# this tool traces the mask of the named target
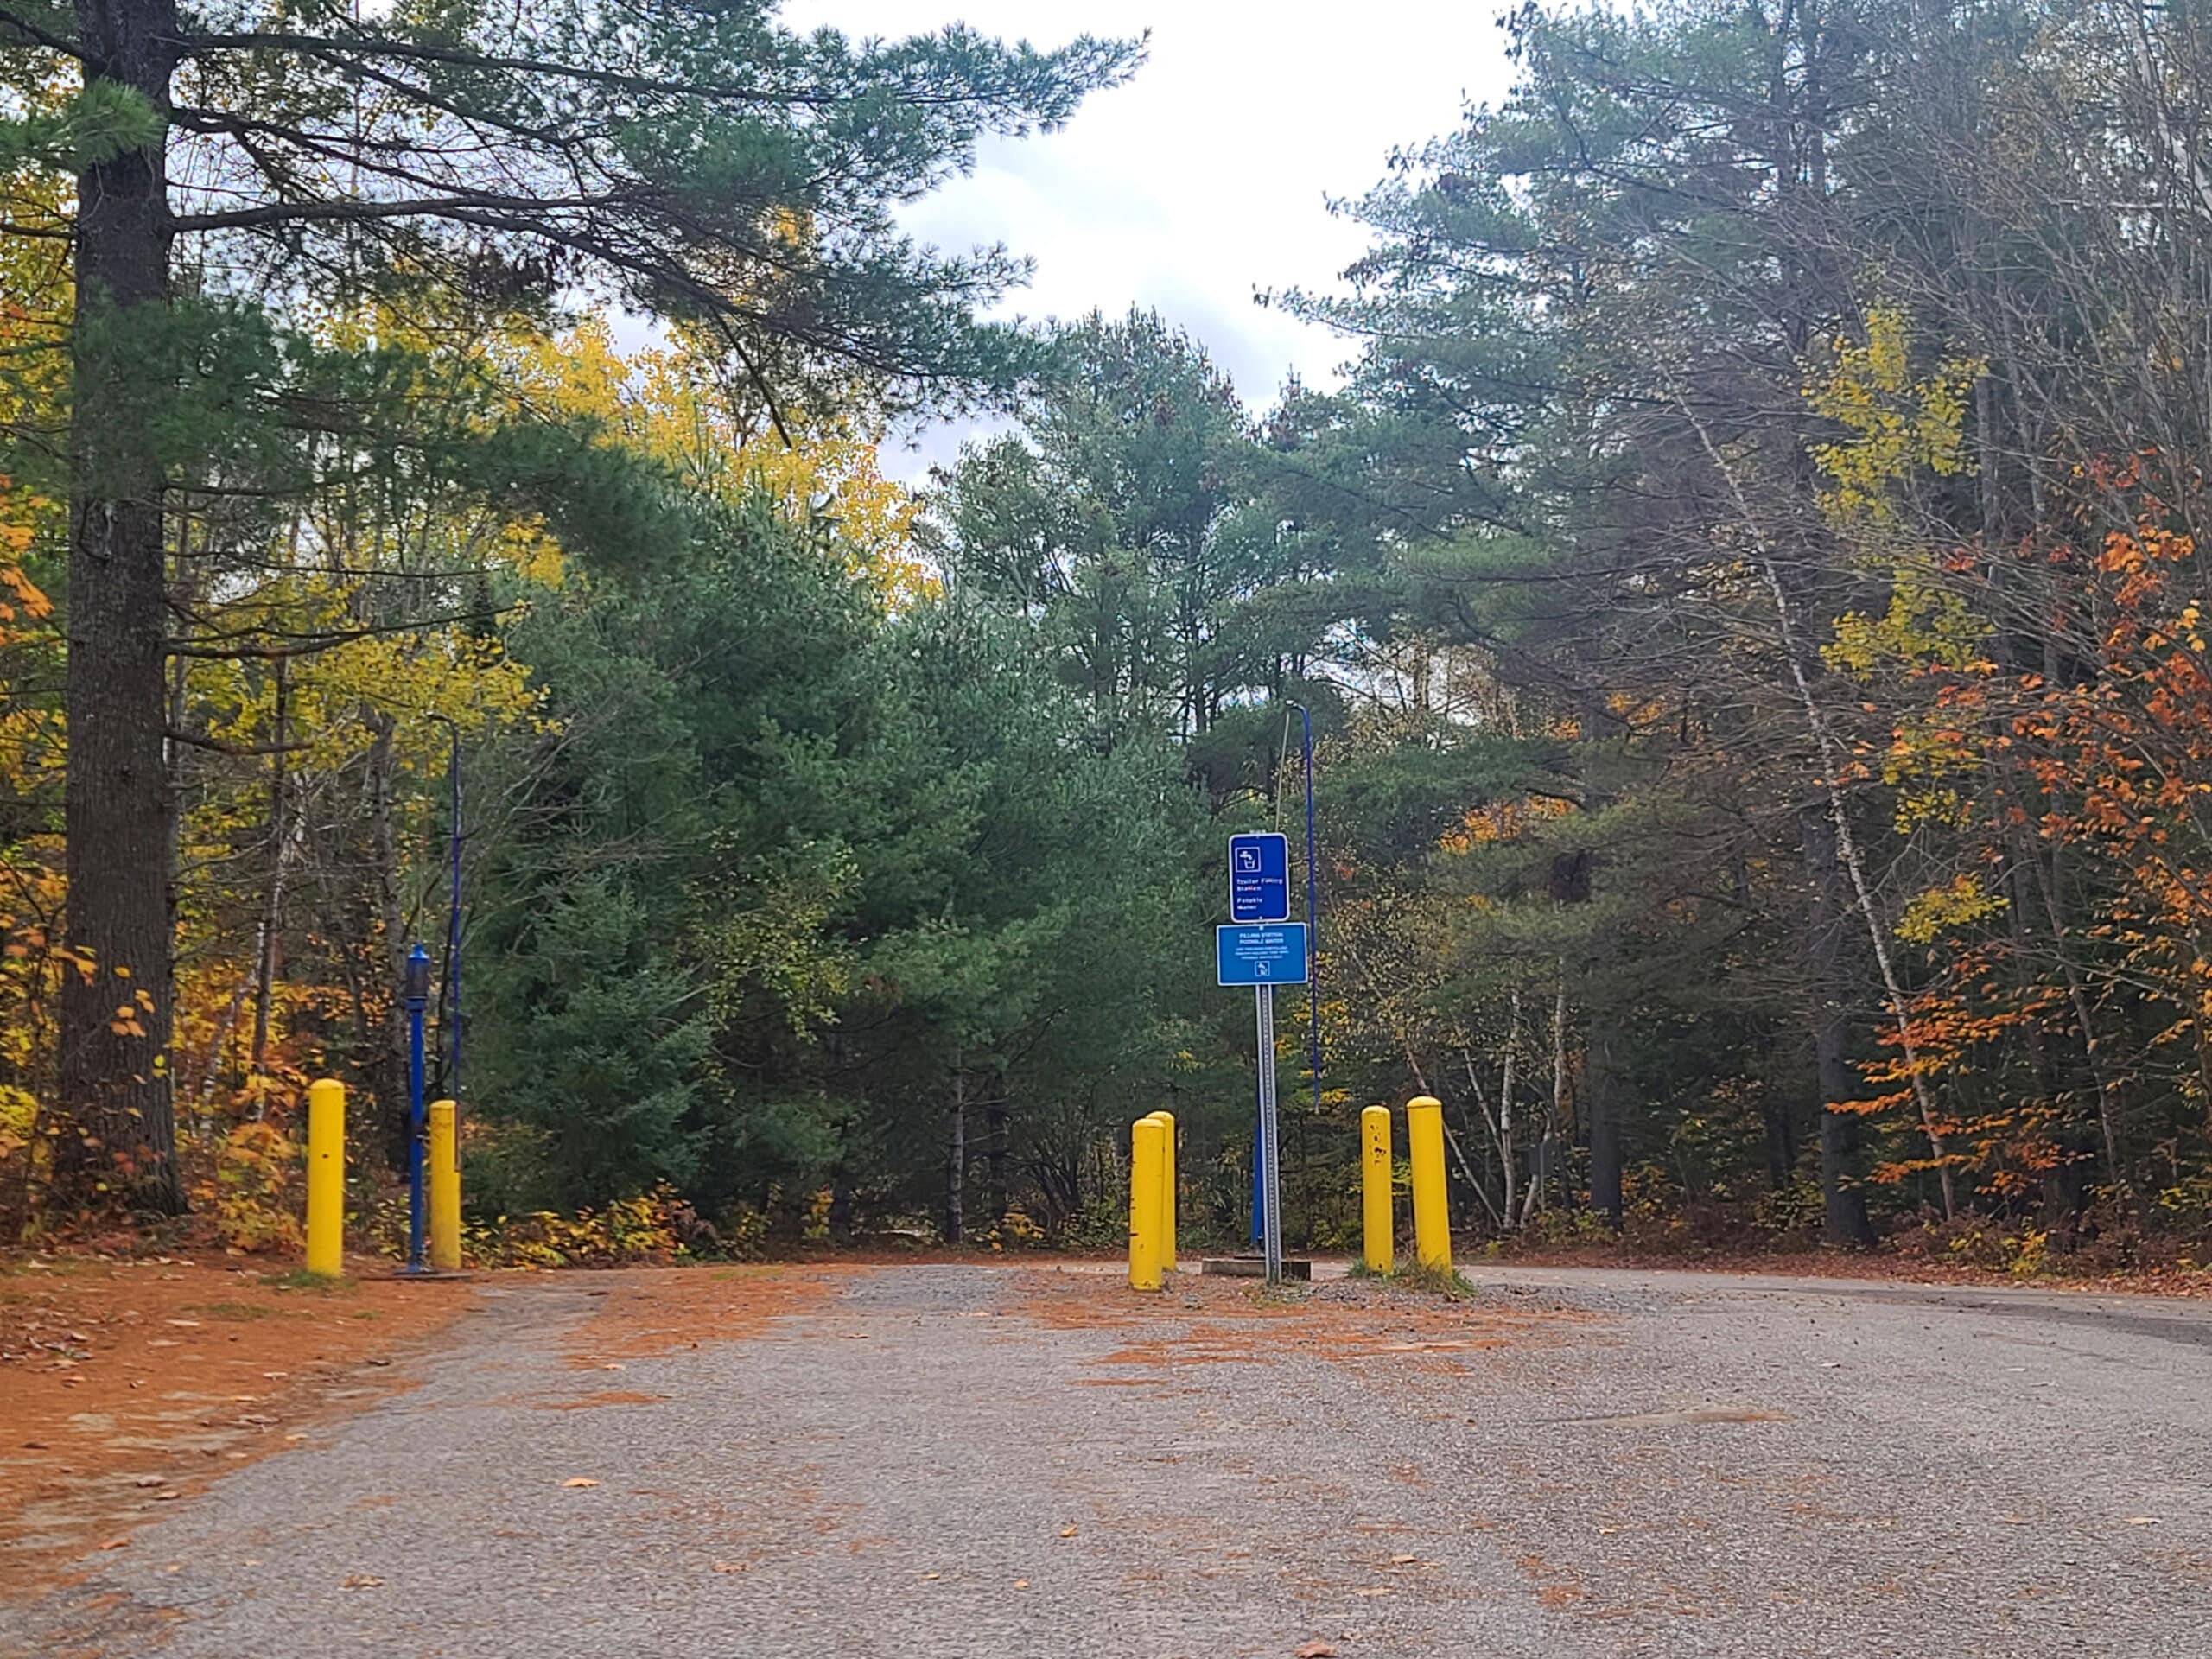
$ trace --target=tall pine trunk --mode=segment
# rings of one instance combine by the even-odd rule
[[[64,975],[60,1004],[59,1103],[75,1133],[64,1135],[56,1172],[64,1202],[97,1199],[105,1189],[141,1208],[174,1215],[185,1206],[177,1165],[169,1052],[172,1018],[175,813],[166,739],[164,472],[156,437],[164,385],[146,369],[164,356],[171,238],[161,137],[86,168],[79,175],[66,712],[67,732],[65,810],[67,938],[91,970]],[[177,21],[174,0],[78,0],[77,16],[87,83],[101,79],[134,92],[166,118]]]
[[[967,1163],[966,1135],[966,1097],[964,1071],[956,1064],[953,1078],[954,1095],[948,1114],[948,1131],[944,1173],[943,1241],[949,1244],[960,1244],[964,1239],[964,1188]]]

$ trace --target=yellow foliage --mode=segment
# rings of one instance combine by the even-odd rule
[[[1849,435],[1835,442],[1814,445],[1813,458],[1834,484],[1821,497],[1824,508],[1840,520],[1866,519],[1885,523],[1894,515],[1893,493],[1899,485],[1923,468],[1945,476],[1972,471],[1961,435],[1967,394],[1986,367],[1980,359],[1947,358],[1923,378],[1912,377],[1908,319],[1895,308],[1878,307],[1868,312],[1866,344],[1836,341],[1834,362],[1827,374],[1806,385],[1805,394],[1817,413],[1845,428]]]
[[[464,1230],[468,1257],[485,1264],[539,1268],[618,1265],[674,1261],[690,1254],[684,1240],[692,1219],[690,1208],[664,1183],[649,1192],[609,1203],[602,1209],[582,1209],[571,1218],[547,1211],[515,1217],[500,1217],[492,1225],[473,1224]]]
[[[518,334],[496,348],[499,367],[524,399],[605,422],[607,440],[661,461],[694,490],[727,502],[762,492],[791,520],[834,524],[837,543],[893,603],[929,591],[935,581],[915,551],[912,533],[916,506],[908,491],[883,477],[876,465],[880,432],[855,428],[849,414],[823,418],[780,410],[788,444],[770,422],[750,425],[734,411],[709,356],[683,346],[620,353],[604,320],[594,319],[556,338]]]
[[[1985,891],[1975,875],[1962,873],[1949,882],[1919,893],[1908,903],[1895,931],[1900,938],[1912,944],[1929,944],[1947,932],[1957,931],[2005,908],[2005,899]]]
[[[1865,679],[1885,664],[1915,667],[1936,666],[1965,672],[1980,662],[1980,646],[1990,635],[1991,626],[1923,563],[1900,563],[1892,570],[1890,605],[1879,619],[1849,611],[1836,620],[1834,641],[1822,650],[1822,657],[1831,668]]]
[[[1573,810],[1571,803],[1554,798],[1532,796],[1518,799],[1500,799],[1466,811],[1459,827],[1439,837],[1439,849],[1449,853],[1466,853],[1477,846],[1518,838],[1535,822],[1561,818]]]
[[[226,1246],[250,1252],[298,1249],[302,1240],[297,1214],[301,1205],[293,1190],[302,1166],[301,1148],[270,1122],[243,1122],[232,1130],[219,1150],[212,1179],[194,1196],[199,1207],[212,1217],[218,1237]]]

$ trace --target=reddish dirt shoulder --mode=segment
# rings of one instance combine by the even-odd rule
[[[0,1599],[50,1586],[69,1561],[99,1549],[129,1548],[135,1522],[245,1461],[299,1444],[314,1421],[408,1386],[403,1363],[427,1336],[463,1312],[474,1297],[467,1282],[402,1283],[387,1277],[353,1279],[328,1287],[279,1282],[233,1257],[54,1257],[0,1262]]]

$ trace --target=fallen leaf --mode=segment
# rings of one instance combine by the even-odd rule
[[[1063,1538],[1070,1538],[1077,1536],[1078,1533],[1077,1526],[1071,1524],[1063,1527],[1060,1530],[1058,1535]]]
[[[102,1551],[111,1551],[128,1547],[133,1541],[128,1535],[101,1543],[98,1548]]]
[[[1377,1586],[1355,1588],[1353,1594],[1364,1598],[1381,1597],[1391,1592],[1387,1586]]]
[[[2126,1517],[2126,1524],[2133,1526],[2151,1526],[2159,1524],[2159,1517],[2144,1516]]]
[[[1018,1590],[1029,1588],[1029,1581],[1026,1579],[1020,1579],[1014,1581],[1013,1587]]]
[[[722,1573],[733,1573],[748,1571],[751,1564],[746,1561],[715,1561],[713,1565],[713,1571]]]
[[[921,1575],[922,1580],[925,1581],[939,1580],[943,1576],[941,1573],[932,1571]]]
[[[1325,1641],[1316,1639],[1306,1643],[1296,1649],[1293,1659],[1336,1659],[1339,1650],[1332,1644]]]
[[[182,1328],[200,1328],[202,1322],[195,1319],[168,1319],[164,1322],[170,1326]]]
[[[600,1483],[597,1479],[580,1477],[569,1478],[563,1481],[563,1487],[569,1489],[595,1488]]]
[[[1402,1566],[1415,1564],[1419,1558],[1413,1554],[1400,1554],[1392,1555],[1390,1561],[1391,1566]]]
[[[341,1583],[341,1588],[353,1589],[378,1587],[385,1583],[380,1577],[365,1574],[348,1575]]]
[[[158,1487],[166,1484],[166,1477],[159,1474],[143,1474],[135,1478],[135,1485],[143,1488]]]
[[[178,1490],[168,1489],[158,1491],[155,1494],[155,1501],[174,1501],[181,1498],[182,1495]]]

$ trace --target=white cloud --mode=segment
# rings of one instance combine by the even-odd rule
[[[1506,84],[1505,41],[1486,0],[1382,0],[1369,6],[1225,0],[791,0],[781,15],[794,28],[836,27],[853,37],[906,35],[961,21],[986,34],[1052,46],[1076,35],[1152,35],[1150,60],[1130,85],[1091,99],[1062,132],[984,145],[974,173],[914,207],[906,219],[916,236],[946,247],[1000,243],[1035,260],[1035,279],[1003,309],[1037,319],[1149,306],[1203,340],[1250,404],[1266,404],[1292,371],[1311,383],[1329,384],[1351,348],[1342,340],[1251,302],[1256,289],[1327,288],[1367,245],[1360,226],[1327,213],[1327,199],[1359,195],[1382,176],[1391,149],[1415,144],[1456,126],[1464,101],[1495,100]],[[958,431],[918,434],[911,453],[886,461],[908,478],[957,450]]]

